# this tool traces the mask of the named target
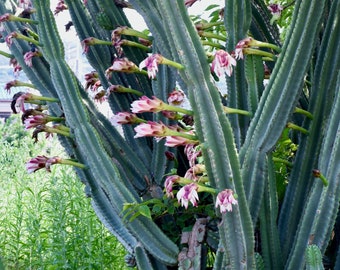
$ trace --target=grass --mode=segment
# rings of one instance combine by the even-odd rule
[[[125,266],[124,257],[126,253],[123,247],[106,229],[99,221],[91,206],[90,199],[85,197],[84,186],[77,178],[71,167],[53,165],[51,173],[41,170],[33,174],[27,174],[25,167],[26,161],[35,156],[44,154],[48,156],[64,156],[62,149],[55,138],[51,140],[45,140],[42,135],[39,143],[34,145],[30,136],[22,127],[18,118],[14,117],[9,120],[13,123],[0,124],[0,240],[0,257],[4,266],[0,265],[0,270],[4,267],[9,270],[14,269],[132,269]]]

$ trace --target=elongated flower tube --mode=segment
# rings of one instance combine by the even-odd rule
[[[114,72],[135,73],[140,73],[145,75],[149,74],[146,71],[142,70],[139,69],[134,63],[130,61],[126,58],[118,58],[116,59],[115,59],[112,65],[105,71],[106,77],[108,77],[109,78],[111,73]]]
[[[197,144],[198,142],[197,140],[193,140],[188,138],[185,138],[181,136],[166,136],[166,139],[165,146],[171,147],[175,147],[188,145]]]
[[[111,45],[113,44],[109,41],[102,40],[92,37],[88,37],[82,41],[83,51],[85,54],[88,53],[89,49],[90,46],[99,45]]]
[[[9,13],[7,13],[0,16],[0,23],[4,22],[13,21],[26,23],[37,24],[40,22],[33,20],[30,19],[17,16],[14,15]]]
[[[26,118],[24,121],[25,130],[26,129],[28,129],[36,127],[40,125],[43,125],[49,122],[60,122],[65,120],[65,119],[60,117],[56,117],[50,116],[42,113]]]
[[[37,46],[44,46],[36,40],[32,38],[26,36],[20,33],[16,32],[13,32],[6,36],[5,40],[8,46],[10,47],[12,45],[13,39],[19,39],[24,40],[28,42]]]
[[[8,91],[9,93],[11,89],[13,87],[24,87],[35,88],[35,86],[33,84],[24,82],[18,80],[14,80],[9,82],[5,85],[4,89]]]
[[[50,166],[56,164],[61,164],[70,165],[83,169],[86,167],[85,165],[74,161],[69,159],[63,159],[59,157],[47,157],[43,155],[42,156],[38,156],[34,158],[33,158],[26,163],[26,169],[28,173],[32,173],[44,168],[49,172],[51,171]]]
[[[137,90],[131,88],[125,87],[121,85],[111,85],[107,90],[108,94],[107,92],[108,96],[111,93],[129,93],[134,94],[138,96],[142,96],[143,94],[143,93]]]
[[[133,36],[147,40],[151,40],[150,37],[142,32],[136,30],[128,27],[126,26],[120,26],[113,30],[111,35],[112,43],[114,43],[120,40],[121,40],[121,35]]]
[[[237,60],[245,58],[244,57],[244,53],[251,54],[257,54],[259,55],[271,57],[273,55],[269,53],[257,50],[250,50],[246,48],[255,48],[264,47],[272,49],[278,52],[281,52],[281,48],[273,44],[265,42],[258,41],[254,39],[251,37],[247,37],[247,38],[240,40],[237,44],[235,50],[235,57]]]
[[[159,137],[165,136],[168,129],[167,126],[162,123],[158,123],[150,121],[146,122],[148,123],[143,123],[134,128],[135,132],[136,130],[136,135],[133,137],[136,138],[147,136],[161,136]]]
[[[146,121],[146,120],[139,118],[134,114],[133,113],[125,112],[118,112],[118,113],[113,115],[111,118],[111,122],[115,125],[120,124],[120,125],[124,124],[128,124],[145,123]]]
[[[131,111],[134,113],[150,112],[171,111],[179,112],[184,114],[191,115],[193,114],[193,112],[189,110],[175,106],[164,103],[163,101],[154,96],[151,99],[145,96],[144,96],[139,99],[140,100],[134,101],[131,105]]]

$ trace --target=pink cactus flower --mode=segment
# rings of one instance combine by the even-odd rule
[[[93,37],[87,37],[89,38],[85,38],[81,43],[82,43],[83,51],[84,54],[87,54],[89,50],[89,47],[96,44],[96,39]]]
[[[215,72],[218,76],[222,76],[224,73],[225,72],[230,78],[231,74],[232,76],[233,66],[236,66],[236,60],[227,52],[223,50],[217,50],[215,54],[214,61],[213,59],[211,70]]]
[[[119,59],[115,59],[111,67],[110,67],[105,71],[106,77],[108,77],[109,78],[111,73],[114,72],[119,72],[132,73],[139,70],[137,66],[126,58],[117,58]]]
[[[197,206],[197,202],[199,199],[197,191],[198,189],[198,185],[194,183],[192,183],[182,187],[178,192],[177,195],[178,202],[181,202],[181,206],[184,206],[187,210],[189,202],[190,201],[192,205],[196,207]]]
[[[152,112],[158,112],[163,110],[163,108],[164,102],[153,95],[152,99],[151,99],[146,96],[142,96],[140,99],[133,102],[132,102],[131,106],[131,110],[133,113]]]
[[[190,139],[179,136],[166,136],[166,141],[165,146],[172,147],[184,146],[190,144],[194,143],[196,141],[190,140]]]
[[[148,57],[140,63],[139,68],[142,69],[146,67],[147,68],[148,76],[148,77],[154,79],[156,76],[157,71],[158,73],[158,66],[161,62],[162,64],[163,57],[159,54],[155,54]]]
[[[9,35],[7,35],[5,39],[6,43],[8,46],[9,47],[11,46],[13,42],[13,38],[16,38],[18,34],[15,32],[10,33]]]
[[[164,183],[166,194],[166,196],[170,198],[170,197],[173,198],[174,196],[172,190],[173,192],[173,184],[177,182],[180,178],[178,175],[171,175],[167,177]]]
[[[33,57],[35,57],[40,56],[40,52],[37,50],[33,50],[35,51],[30,51],[24,54],[24,60],[26,65],[30,67],[32,67],[32,61]]]
[[[120,124],[120,125],[125,124],[130,124],[135,123],[135,121],[137,117],[136,115],[128,112],[118,112],[118,113],[113,115],[111,118],[111,122],[115,125]]]
[[[235,199],[233,195],[233,191],[229,189],[226,189],[222,191],[217,195],[215,206],[216,208],[220,207],[220,211],[221,213],[225,213],[226,211],[231,212],[232,210],[232,205],[237,205],[238,203],[236,199]]]
[[[206,171],[205,166],[206,165],[200,164],[195,164],[194,166],[189,168],[186,173],[184,177],[185,178],[192,179],[190,180],[196,181],[198,180],[200,175],[201,175]]]
[[[26,9],[32,7],[32,4],[30,0],[19,0],[19,7],[23,9]]]
[[[235,53],[235,57],[237,60],[242,59],[244,58],[243,51],[243,49],[249,47],[249,43],[250,43],[254,40],[250,37],[248,37],[238,42],[236,46]]]
[[[32,128],[34,128],[38,126],[46,124],[48,122],[48,118],[47,120],[46,115],[40,114],[42,115],[35,115],[31,117],[26,118],[24,122],[24,125],[26,130]]]
[[[13,15],[9,13],[6,13],[0,16],[0,23],[9,21],[11,17],[12,15],[13,17]]]
[[[22,70],[22,67],[20,66],[15,58],[11,58],[10,61],[10,65],[14,66],[13,67],[13,71],[15,76],[18,76],[20,71]]]
[[[133,137],[135,138],[147,136],[155,136],[157,137],[164,136],[166,132],[167,128],[163,123],[158,123],[150,121],[146,122],[148,123],[142,123],[135,127],[134,130],[136,131],[136,135]]]
[[[194,3],[198,1],[199,0],[185,0],[185,6],[187,7],[191,7]]]
[[[120,26],[118,27],[112,31],[111,36],[112,43],[114,44],[119,41],[121,40],[121,36],[123,32],[124,31],[129,28],[126,26]]]
[[[67,5],[65,4],[64,0],[59,0],[56,7],[54,11],[54,15],[56,15],[61,12],[68,9]]]
[[[25,101],[28,101],[33,98],[33,95],[30,93],[26,93],[20,92],[16,94],[15,93],[15,97],[13,97],[12,106],[13,104],[12,108],[14,113],[17,113],[15,109],[17,107],[18,107],[20,111],[25,112],[25,104],[24,106]]]
[[[180,105],[183,101],[185,97],[184,93],[183,92],[183,91],[175,89],[175,90],[170,93],[168,97],[168,102],[171,104],[176,105]]]
[[[189,166],[192,167],[196,164],[197,160],[198,157],[202,155],[202,154],[201,150],[197,150],[196,146],[198,145],[196,144],[187,144],[184,149],[184,153],[185,153],[187,157],[189,162]]]
[[[11,88],[14,87],[16,87],[18,85],[18,81],[16,80],[12,80],[14,81],[11,81],[7,83],[6,84],[4,88],[9,93],[11,92]]]
[[[58,157],[54,157],[50,158],[45,156],[38,156],[34,158],[33,158],[26,163],[26,169],[29,174],[34,172],[40,169],[44,168],[49,172],[51,171],[50,168],[51,165],[59,163],[61,159]]]
[[[278,17],[280,16],[283,9],[283,6],[279,4],[270,4],[268,7],[268,8],[272,15]]]

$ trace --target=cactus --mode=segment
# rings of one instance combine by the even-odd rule
[[[73,165],[100,220],[129,252],[128,263],[142,269],[263,269],[299,269],[315,267],[322,268],[321,257],[328,258],[327,263],[337,256],[338,250],[331,252],[326,248],[337,241],[331,237],[332,232],[339,233],[337,216],[340,196],[340,72],[340,23],[338,13],[340,1],[296,0],[291,25],[281,46],[276,24],[263,0],[225,1],[224,14],[216,24],[227,33],[227,40],[203,43],[202,24],[194,25],[186,6],[196,1],[172,0],[151,1],[71,0],[59,1],[57,12],[67,8],[88,61],[95,71],[87,75],[87,86],[83,86],[65,60],[65,49],[48,0],[18,1],[25,11],[14,17],[15,1],[0,1],[2,32],[12,54],[1,54],[16,60],[40,96],[23,93],[15,96],[12,106],[21,105],[26,127],[35,127],[33,135],[37,140],[39,132],[56,133],[70,159],[39,157],[28,162],[30,172],[56,164]],[[122,129],[117,129],[96,107],[86,88],[102,88],[96,95],[96,99],[105,98]],[[124,12],[126,8],[133,8],[142,15],[149,29],[149,34],[133,30]],[[276,153],[287,140],[299,146],[293,158]],[[219,89],[214,81],[221,75],[225,75],[226,89]],[[264,88],[265,70],[263,62],[271,71],[268,83]],[[187,107],[177,106],[185,97],[190,101]],[[37,104],[33,110],[25,110],[24,103]],[[277,168],[287,172],[286,184]],[[8,87],[21,85],[13,82]]]

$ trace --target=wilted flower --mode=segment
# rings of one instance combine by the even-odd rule
[[[207,171],[206,170],[205,165],[201,164],[195,164],[194,166],[189,168],[186,173],[184,177],[185,178],[187,178],[196,181],[198,180],[198,175],[200,175]]]
[[[139,70],[137,66],[126,58],[117,58],[119,59],[115,59],[111,67],[108,68],[105,72],[106,76],[109,77],[112,72],[122,72],[129,73],[138,72]]]
[[[95,84],[99,81],[99,77],[97,72],[96,71],[92,71],[92,72],[85,74],[84,77],[86,82],[85,87],[85,89],[89,89],[88,88],[92,89],[92,86],[93,88]]]
[[[233,191],[230,189],[225,189],[218,194],[216,199],[215,208],[220,207],[220,211],[221,213],[225,213],[227,211],[231,212],[232,210],[232,204],[234,205],[238,204],[237,200],[235,199],[233,195]]]
[[[80,43],[82,43],[83,51],[84,54],[87,54],[89,50],[89,47],[96,44],[96,39],[93,37],[89,37],[85,39]]]
[[[24,104],[25,102],[33,97],[33,95],[29,93],[19,92],[13,96],[13,99],[11,103],[12,112],[17,113],[16,109],[17,107],[21,110],[20,111],[24,112],[25,110]]]
[[[199,0],[185,0],[185,6],[187,7],[191,7],[194,3],[198,1]]]
[[[182,187],[178,192],[177,195],[178,202],[181,202],[181,206],[184,206],[187,210],[189,201],[191,202],[193,206],[197,206],[197,202],[199,199],[197,191],[198,189],[198,185],[194,183],[192,183]]]
[[[54,15],[56,15],[61,12],[68,9],[67,5],[64,2],[64,0],[59,0],[56,7],[54,11]]]
[[[180,178],[178,175],[171,175],[167,177],[164,183],[164,185],[167,197],[169,197],[173,198],[174,196],[172,191],[173,189],[173,184],[177,182]]]
[[[149,121],[146,123],[142,123],[135,127],[134,130],[136,131],[136,135],[133,137],[135,138],[147,136],[163,136],[165,135],[168,128],[162,123],[157,123],[155,122]]]
[[[254,40],[250,37],[246,37],[248,38],[243,39],[237,43],[235,51],[235,58],[238,59],[242,59],[244,58],[243,53],[243,49],[249,47],[251,42]]]
[[[11,58],[10,61],[10,65],[14,66],[13,67],[13,71],[16,77],[18,75],[19,71],[23,70],[22,69],[22,67],[20,66],[15,58]]]
[[[34,50],[32,52],[32,50],[24,54],[24,60],[27,66],[32,67],[32,61],[33,57],[36,57],[41,55],[41,53],[37,50],[36,49]]]
[[[211,70],[212,70],[219,76],[223,75],[224,71],[228,76],[231,76],[233,69],[232,65],[233,66],[236,66],[236,60],[227,52],[223,50],[217,50],[215,54],[214,61],[213,59]]]
[[[201,150],[198,150],[196,146],[198,145],[196,144],[187,144],[184,149],[184,153],[185,153],[187,157],[189,162],[189,166],[192,167],[196,164],[197,158],[198,157],[202,155],[202,154]]]
[[[11,17],[12,15],[13,17],[13,15],[9,13],[6,13],[0,16],[0,23],[9,21]]]
[[[168,97],[168,101],[170,104],[179,105],[183,102],[185,96],[183,92],[183,91],[176,89],[174,90],[170,93]]]
[[[7,35],[5,39],[6,43],[9,47],[11,46],[13,42],[13,38],[16,38],[18,34],[15,32],[10,33],[12,34]]]
[[[120,26],[118,27],[112,31],[111,36],[112,43],[114,44],[120,40],[121,40],[121,36],[124,31],[125,30],[129,28],[126,26]]]
[[[103,90],[99,91],[99,92],[95,94],[94,99],[96,101],[100,103],[101,103],[107,100],[106,91],[104,90]],[[100,81],[98,81],[99,83],[100,85]]]

